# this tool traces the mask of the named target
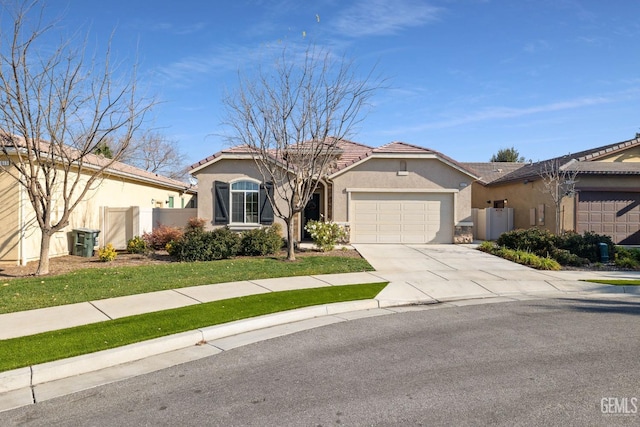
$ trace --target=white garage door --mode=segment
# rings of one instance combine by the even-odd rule
[[[352,239],[354,243],[453,243],[453,195],[449,193],[352,193],[351,206],[353,214],[351,222],[352,230]]]

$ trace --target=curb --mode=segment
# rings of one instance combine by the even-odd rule
[[[75,376],[177,350],[204,344],[205,342],[280,325],[319,317],[348,312],[381,308],[377,299],[341,302],[301,308],[232,322],[145,341],[111,349],[21,368],[0,373],[0,394],[15,392],[21,389],[31,389],[42,384]],[[11,408],[0,407],[0,411]]]
[[[478,303],[479,301],[492,302],[516,301],[530,299],[567,297],[571,296],[598,297],[622,296],[631,297],[640,296],[640,286],[632,289],[617,289],[612,292],[572,292],[568,291],[494,294],[490,296],[458,298],[452,297],[435,300],[427,296],[423,299],[407,301],[403,300],[373,299],[332,303],[290,310],[198,329],[88,354],[8,371],[0,372],[0,412],[33,404],[42,399],[36,399],[36,386],[46,387],[39,394],[43,394],[44,400],[54,397],[79,391],[111,382],[107,381],[72,389],[51,391],[61,385],[55,381],[75,381],[73,377],[91,373],[181,350],[195,349],[206,344],[214,354],[236,346],[227,347],[219,344],[226,338],[232,338],[244,334],[290,324],[300,323],[352,312],[362,312],[376,310],[397,312],[394,308],[410,310],[422,306],[455,307]],[[343,317],[337,316],[330,323],[349,320],[350,316]],[[162,367],[172,366],[189,360],[183,360]],[[259,340],[269,339],[262,336]],[[126,374],[121,379],[131,376]],[[310,328],[323,325],[316,324]]]

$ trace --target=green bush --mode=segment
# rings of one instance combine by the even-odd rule
[[[556,249],[550,256],[562,265],[573,266],[579,267],[587,265],[590,263],[589,259],[581,257],[572,253],[568,250],[564,249]]]
[[[566,232],[559,236],[557,240],[557,247],[560,249],[564,249],[579,257],[588,259],[591,262],[598,262],[600,259],[600,251],[599,244],[603,243],[607,244],[609,252],[610,259],[614,259],[616,248],[613,242],[609,236],[601,235],[587,231],[582,235],[574,232]]]
[[[259,228],[242,232],[240,246],[240,254],[248,256],[258,256],[271,255],[276,253],[283,247],[283,239],[281,235],[281,228],[279,224],[274,224],[267,228]]]
[[[622,257],[624,258],[616,258],[614,262],[614,264],[618,267],[630,269],[637,269],[640,265],[635,259],[627,257]]]
[[[497,247],[495,243],[491,241],[484,241],[478,246],[478,250],[488,253],[493,253],[493,252],[496,248]]]
[[[600,243],[606,243],[609,249],[609,258],[613,259],[616,248],[610,237],[586,231],[583,235],[573,232],[566,232],[558,236],[546,230],[535,228],[510,231],[502,234],[495,242],[500,246],[511,249],[528,251],[542,257],[551,257],[563,265],[582,266],[592,262],[600,261]]]
[[[181,261],[193,262],[194,261],[209,261],[229,258],[238,254],[240,247],[240,236],[232,231],[227,226],[210,231],[195,231],[185,234],[180,238],[171,242],[167,247],[169,254]]]
[[[548,270],[559,270],[561,267],[557,261],[548,257],[541,257],[535,254],[526,251],[494,246],[493,249],[489,250],[488,252],[505,259],[524,265],[530,266],[537,269]],[[484,249],[489,249],[487,244]]]
[[[538,262],[538,264],[533,267],[543,270],[552,270],[556,271],[561,269],[561,266],[555,259],[547,257],[539,257]]]
[[[127,242],[127,252],[133,254],[146,254],[149,250],[148,246],[144,239],[139,236],[135,236]]]
[[[504,233],[500,235],[496,242],[499,246],[503,246],[510,249],[528,251],[540,256],[546,256],[552,253],[556,248],[556,236],[552,233],[544,229],[532,228],[527,229],[519,229]]]
[[[613,259],[615,265],[622,268],[633,269],[638,269],[640,266],[640,250],[633,248],[629,248],[618,246],[616,248],[616,252]]]
[[[333,222],[327,222],[311,220],[305,226],[305,230],[310,233],[316,247],[323,251],[332,251],[337,243],[346,238],[346,232],[343,226]]]

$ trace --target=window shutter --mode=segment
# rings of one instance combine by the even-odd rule
[[[274,215],[273,208],[269,200],[267,193],[273,198],[273,183],[260,184],[260,191],[259,195],[260,205],[260,223],[264,225],[269,225],[273,224],[274,220]]]
[[[214,225],[225,225],[229,223],[229,211],[228,207],[229,201],[229,184],[224,182],[214,181]]]

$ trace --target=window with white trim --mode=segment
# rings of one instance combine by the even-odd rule
[[[259,184],[249,181],[239,181],[231,184],[231,219],[232,223],[251,223],[255,224],[259,223],[259,194],[260,188]]]

